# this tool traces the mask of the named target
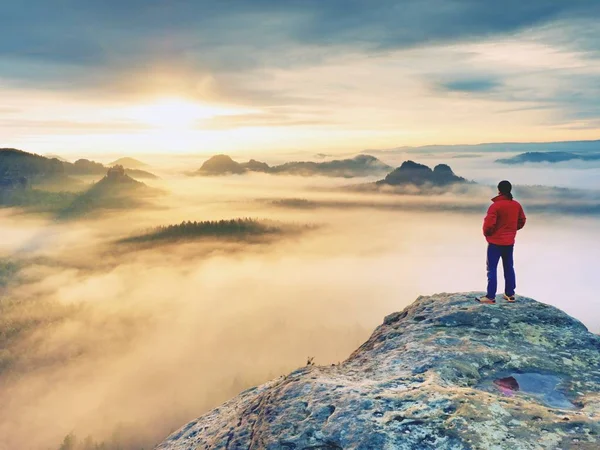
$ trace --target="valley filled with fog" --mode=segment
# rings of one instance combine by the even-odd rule
[[[427,165],[448,164],[457,175],[478,183],[464,187],[427,191],[364,188],[383,176],[349,177],[285,175],[255,172],[216,176],[191,176],[185,173],[199,168],[207,156],[138,156],[158,178],[140,180],[155,191],[145,201],[94,210],[68,217],[16,207],[0,208],[0,291],[0,404],[0,449],[56,449],[71,432],[81,441],[115,443],[128,450],[151,447],[175,429],[249,387],[283,375],[314,358],[316,364],[329,365],[343,360],[366,340],[386,315],[404,308],[418,296],[442,292],[482,291],[485,287],[485,241],[480,228],[498,180],[509,179],[528,216],[527,226],[519,233],[515,250],[517,293],[558,307],[582,321],[591,331],[600,332],[600,304],[596,301],[600,219],[600,163],[577,161],[510,166],[495,162],[502,153],[460,153],[443,150],[426,152],[414,150],[368,152],[395,169],[408,159]],[[276,162],[260,155],[235,155],[236,160],[260,159],[274,165],[301,158],[297,155],[278,154]],[[250,218],[256,221],[226,223],[226,232],[213,232],[213,221]],[[164,227],[189,221],[212,223],[185,227],[170,229],[166,239]],[[303,159],[323,160],[306,154]]]

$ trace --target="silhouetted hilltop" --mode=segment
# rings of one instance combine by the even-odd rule
[[[76,195],[68,192],[49,192],[35,187],[44,184],[56,184],[68,186],[72,184],[72,180],[65,175],[63,163],[55,158],[50,159],[40,155],[34,154],[11,148],[0,149],[0,207],[17,207],[36,212],[53,212],[68,205]]]
[[[457,176],[452,170],[449,165],[443,164],[439,164],[434,167],[433,172],[434,177],[435,181],[438,185],[447,185],[449,184],[467,182],[464,178]]]
[[[516,164],[535,163],[541,163],[545,162],[550,163],[556,163],[576,160],[587,161],[600,161],[600,153],[595,153],[581,154],[570,152],[527,152],[509,158],[505,158],[496,160],[497,163],[516,165]]]
[[[501,303],[491,306],[478,304],[474,299],[484,293],[458,293],[420,297],[403,311],[390,314],[366,342],[341,364],[316,366],[311,363],[287,375],[246,391],[219,407],[192,421],[168,437],[156,450],[199,449],[366,449],[447,450],[596,449],[600,433],[600,336],[590,333],[582,323],[554,307],[523,297],[513,304]]]
[[[100,209],[128,209],[138,207],[144,203],[143,198],[153,194],[154,190],[150,189],[143,183],[135,180],[128,175],[122,166],[115,166],[107,170],[105,176],[86,191],[75,198],[73,202],[61,212],[60,216],[63,217],[78,215]]]
[[[141,169],[149,166],[146,164],[141,161],[134,158],[128,157],[122,157],[108,164],[110,166],[120,165],[127,169]]]
[[[92,188],[88,192],[92,192],[104,195],[109,194],[129,194],[149,188],[144,183],[137,181],[128,175],[122,166],[117,165],[108,169],[105,176],[101,180],[94,184]]]
[[[33,182],[47,178],[54,178],[64,176],[65,172],[63,163],[57,159],[50,159],[43,156],[10,148],[4,148],[0,150],[0,178],[5,179],[13,179],[21,177],[25,177],[29,182]]]
[[[135,180],[129,176],[126,172],[124,167],[120,165],[116,165],[116,166],[109,168],[107,172],[105,177],[97,183],[97,185],[104,184],[112,186],[116,184],[123,185],[123,184],[139,186],[145,186],[144,184]]]
[[[216,155],[207,160],[198,171],[193,174],[198,175],[216,175],[239,174],[247,172],[261,172],[273,174],[283,174],[307,176],[318,175],[336,177],[352,177],[376,175],[389,171],[391,167],[371,155],[359,155],[351,159],[335,160],[323,162],[301,161],[290,162],[271,167],[267,164],[253,159],[246,163],[239,163],[226,155]]]
[[[246,172],[246,169],[239,163],[233,160],[229,155],[220,154],[212,157],[205,161],[200,168],[195,174],[200,175],[217,175],[240,174]]]
[[[377,182],[378,185],[402,186],[407,185],[422,186],[426,185],[437,186],[447,186],[459,183],[466,183],[467,180],[454,174],[451,168],[445,164],[438,164],[433,170],[425,165],[408,160],[404,162],[401,166],[390,173],[382,180]]]

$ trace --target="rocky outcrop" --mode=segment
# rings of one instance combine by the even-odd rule
[[[116,165],[108,169],[107,174],[106,173],[107,178],[116,180],[123,179],[126,177],[124,167],[120,165]]]
[[[112,190],[115,192],[121,192],[125,189],[134,188],[143,188],[147,186],[145,184],[134,179],[128,175],[124,167],[119,164],[108,169],[105,176],[93,186],[97,191],[104,190]]]
[[[408,185],[421,186],[425,185],[436,186],[446,186],[458,183],[466,183],[465,179],[456,175],[448,165],[442,164],[435,166],[433,170],[425,165],[408,160],[404,162],[401,166],[391,172],[382,180],[376,183],[394,186],[401,186]]]
[[[307,366],[279,379],[248,391],[178,430],[156,448],[163,450],[222,449],[276,450],[425,449],[447,450],[530,449],[600,449],[600,337],[589,332],[582,323],[553,307],[528,298],[519,298],[516,304],[479,305],[475,294],[442,294],[419,298],[403,311],[389,315],[368,340],[343,363],[332,366]]]
[[[131,209],[139,207],[146,204],[145,198],[155,195],[157,191],[138,181],[129,176],[123,166],[118,165],[108,169],[105,176],[85,191],[77,196],[70,204],[59,213],[58,217],[64,219],[76,217],[99,210],[114,209]]]

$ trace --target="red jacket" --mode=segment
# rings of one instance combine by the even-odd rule
[[[488,243],[499,245],[514,245],[517,231],[523,228],[526,222],[526,218],[522,206],[515,200],[509,200],[505,195],[499,195],[492,199],[493,203],[489,208],[483,224],[483,233]]]

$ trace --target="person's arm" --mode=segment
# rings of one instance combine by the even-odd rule
[[[483,224],[483,232],[484,236],[491,236],[494,232],[497,220],[497,212],[493,203],[489,208]]]
[[[521,205],[519,212],[518,222],[517,227],[518,230],[522,229],[525,225],[526,221],[526,217],[523,210],[523,209]]]

